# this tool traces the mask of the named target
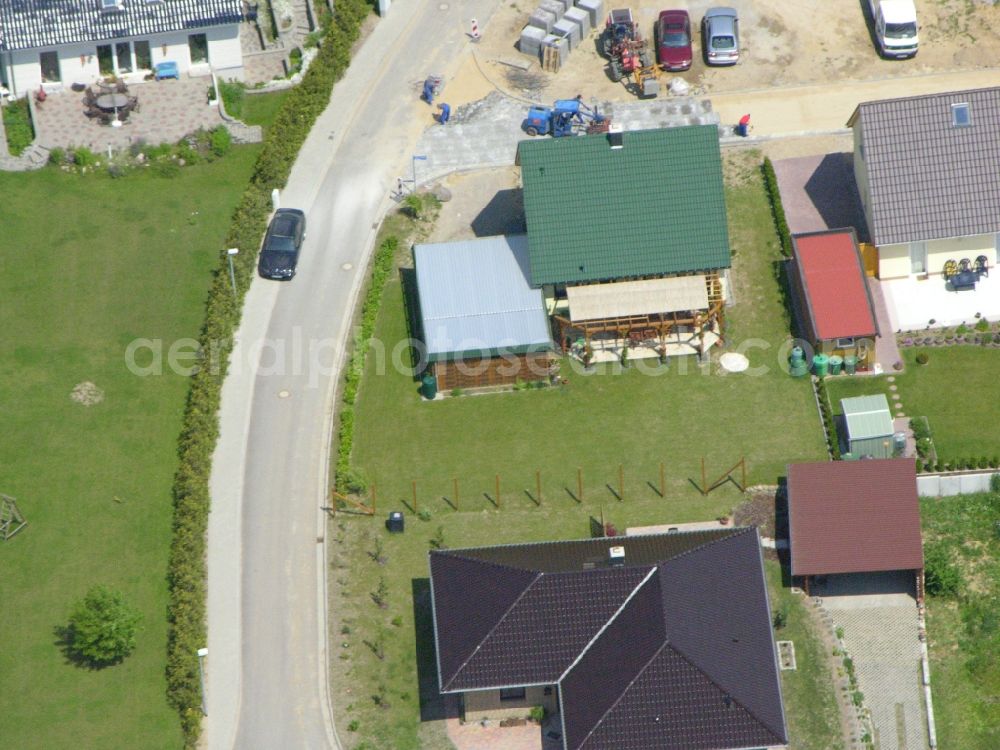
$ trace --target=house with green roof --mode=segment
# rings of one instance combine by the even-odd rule
[[[722,338],[724,308],[729,295],[730,252],[718,133],[716,126],[689,126],[519,142],[518,155],[524,195],[531,284],[542,288],[547,309],[562,347],[587,359],[686,354],[703,354]]]

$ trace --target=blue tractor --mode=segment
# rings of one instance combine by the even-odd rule
[[[530,136],[550,134],[554,137],[574,135],[580,132],[593,133],[607,131],[610,124],[610,119],[583,104],[582,96],[572,99],[556,100],[553,107],[531,106],[521,126],[523,131]],[[585,128],[577,127],[586,124]]]

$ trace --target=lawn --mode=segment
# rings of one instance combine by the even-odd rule
[[[928,628],[934,708],[939,747],[967,750],[994,750],[1000,746],[1000,525],[1000,494],[995,493],[921,500],[921,509],[924,543],[947,545],[962,573],[963,584],[958,598],[928,597]]]
[[[1000,367],[1000,352],[978,346],[963,346],[924,348],[904,348],[902,352],[906,368],[904,372],[894,374],[900,400],[908,416],[927,416],[939,458],[945,460],[984,456],[991,458],[1000,452],[1000,409],[992,399],[979,395],[992,393]],[[888,377],[840,377],[826,380],[834,412],[840,413],[840,399],[849,396],[883,393],[890,395]],[[930,359],[926,365],[916,365],[915,356],[924,351]]]
[[[250,125],[270,126],[282,104],[290,92],[291,88],[264,93],[249,93],[249,89],[234,83],[225,83],[220,86],[225,105],[226,111],[229,115]]]
[[[408,336],[400,279],[389,280],[356,410],[354,464],[377,488],[378,517],[341,516],[334,527],[331,638],[344,669],[333,666],[337,724],[357,747],[398,749],[448,746],[441,722],[421,721],[420,684],[434,685],[432,652],[415,644],[427,640],[426,554],[432,540],[452,547],[588,536],[592,518],[603,516],[620,529],[630,525],[712,519],[729,512],[742,496],[730,483],[703,498],[690,482],[699,480],[704,455],[710,480],[746,455],[750,483],[775,483],[789,461],[819,460],[825,456],[819,421],[808,383],[788,377],[779,367],[780,347],[788,338],[788,321],[777,273],[780,253],[754,156],[727,163],[727,197],[734,258],[736,305],[730,309],[730,349],[745,348],[754,374],[722,375],[716,365],[702,369],[691,359],[672,359],[668,368],[607,367],[587,376],[562,366],[569,385],[547,389],[453,398],[430,404],[419,401],[415,379],[391,365],[394,345]],[[419,518],[408,512],[406,534],[386,538],[379,518],[385,510],[412,510],[415,481]],[[807,747],[822,748],[825,735],[806,717],[798,730],[817,737]],[[388,592],[385,610],[375,606],[371,597],[383,577]],[[665,463],[666,497],[658,495],[660,462]],[[434,701],[422,705],[425,718],[439,716]],[[577,490],[577,467],[582,468],[583,498]],[[624,481],[624,498],[618,499],[620,466]],[[496,503],[496,476],[502,486]]]
[[[0,596],[5,614],[0,620],[0,733],[5,747],[176,748],[182,744],[178,718],[165,699],[167,559],[171,533],[171,483],[176,464],[176,443],[188,382],[181,376],[137,377],[126,368],[125,349],[136,337],[163,340],[165,349],[178,338],[196,336],[203,317],[205,295],[234,207],[259,149],[241,146],[217,162],[185,168],[172,180],[141,171],[116,180],[100,175],[82,177],[50,169],[24,174],[0,173],[0,224],[3,228],[0,322],[6,332],[0,368],[0,396],[5,420],[0,462],[5,468],[0,492],[14,496],[30,525],[0,547],[3,562]],[[71,604],[97,582],[120,589],[144,617],[136,651],[121,665],[90,671],[68,663],[57,644],[56,628],[65,624]],[[70,399],[74,387],[88,380],[103,391],[103,401],[87,407]]]

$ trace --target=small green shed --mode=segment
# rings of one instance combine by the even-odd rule
[[[884,394],[862,396],[842,399],[841,403],[845,430],[845,449],[855,458],[870,456],[876,458],[890,458],[894,456],[893,425],[889,404]]]

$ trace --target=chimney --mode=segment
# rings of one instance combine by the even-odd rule
[[[624,145],[622,128],[620,124],[612,123],[609,128],[608,135],[608,141],[612,150],[622,149]]]
[[[613,546],[609,548],[609,562],[611,566],[623,566],[625,561],[625,550],[624,546]]]

